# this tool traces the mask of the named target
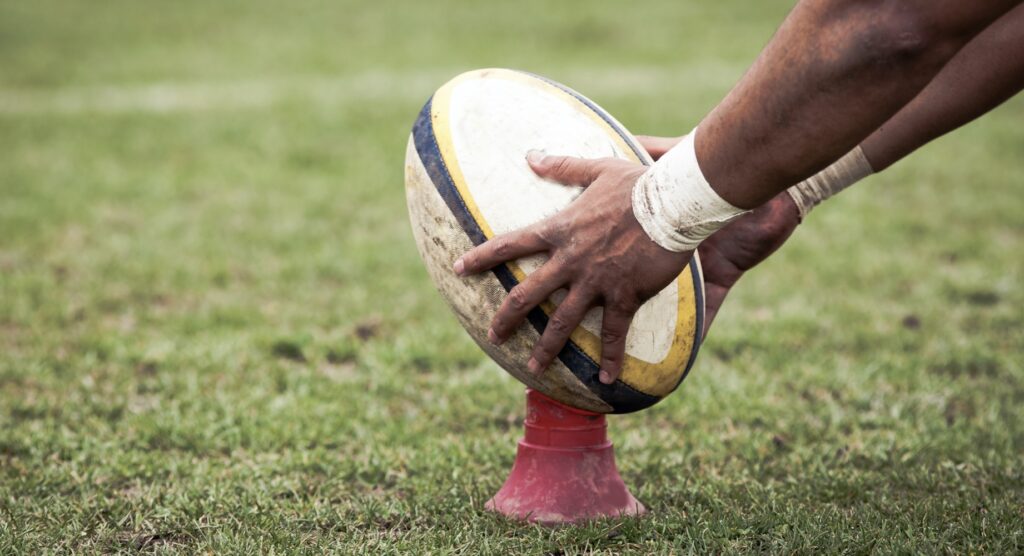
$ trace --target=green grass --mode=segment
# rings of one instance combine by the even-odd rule
[[[638,133],[683,133],[728,90],[786,12],[787,2],[598,3],[537,1],[480,6],[453,1],[401,3],[7,2],[0,9],[0,553],[151,551],[572,553],[599,552],[1019,552],[1024,550],[1024,199],[1024,103],[1020,98],[816,211],[782,252],[744,279],[724,309],[691,376],[676,394],[647,412],[609,419],[623,477],[651,512],[641,519],[553,529],[510,523],[481,509],[510,470],[523,415],[522,387],[483,356],[448,312],[422,269],[406,221],[402,181],[404,146],[412,119],[433,88],[461,69],[509,65],[549,75],[589,93]]]

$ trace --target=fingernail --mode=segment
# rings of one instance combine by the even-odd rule
[[[611,376],[607,371],[601,370],[599,374],[599,379],[601,383],[606,384],[610,384],[614,381]]]
[[[540,367],[539,363],[535,358],[531,357],[528,362],[528,368],[531,373],[537,373],[540,371]]]
[[[534,149],[527,152],[526,158],[529,163],[534,164],[538,164],[544,159],[545,155],[544,151]]]
[[[487,334],[489,342],[495,345],[500,345],[500,340],[496,333],[491,329],[489,329]]]
[[[462,258],[458,258],[460,259],[456,260],[453,266],[453,270],[457,275],[462,276],[465,270],[464,265]]]

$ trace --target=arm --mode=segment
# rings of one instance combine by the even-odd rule
[[[1024,86],[1024,31],[1024,6],[1019,6],[987,28],[964,47],[914,99],[860,144],[873,170],[880,172],[925,144],[979,117],[1019,92]],[[729,291],[745,272],[763,261],[784,243],[799,223],[801,217],[789,193],[780,193],[770,201],[709,237],[698,247],[704,268],[706,303],[705,335]],[[641,141],[654,158],[658,158],[678,143],[680,138],[640,137]]]
[[[925,144],[979,117],[1003,103],[1024,88],[1024,5],[1019,5],[986,28],[960,50],[921,92],[863,141],[861,145],[873,169],[879,173]],[[656,160],[677,144],[680,137],[638,136],[644,146]]]
[[[804,2],[795,8],[749,72],[719,106],[702,123],[694,145],[685,157],[690,166],[676,176],[698,176],[704,186],[701,201],[671,214],[654,214],[659,218],[682,215],[684,220],[669,224],[687,235],[685,245],[693,245],[726,223],[720,211],[708,217],[709,197],[718,208],[757,207],[796,181],[811,175],[858,143],[915,95],[968,39],[1020,0],[995,0],[977,5],[953,0]],[[513,333],[531,309],[559,288],[567,287],[570,292],[556,310],[533,353],[530,368],[537,373],[548,366],[592,305],[603,305],[601,382],[612,383],[621,371],[626,336],[632,316],[640,305],[674,279],[690,260],[693,250],[672,251],[654,242],[634,215],[633,186],[641,176],[671,173],[660,161],[652,170],[620,160],[588,161],[566,157],[536,156],[529,163],[540,176],[589,187],[565,210],[526,229],[501,236],[473,249],[456,262],[454,271],[460,275],[484,271],[502,262],[546,251],[550,256],[549,262],[511,291],[492,323],[490,338],[499,343]],[[697,190],[695,186],[675,188],[685,196]]]
[[[1019,5],[976,36],[948,63],[928,86],[893,117],[860,144],[875,173],[882,171],[923,145],[985,114],[1024,89],[1024,5]]]
[[[1009,1],[969,2],[926,0],[922,2],[800,2],[742,80],[702,122],[696,140],[697,157],[705,176],[722,198],[739,207],[757,207],[791,185],[809,177],[855,147],[916,96],[966,42],[1018,3]]]

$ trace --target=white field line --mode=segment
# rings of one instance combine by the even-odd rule
[[[345,76],[304,76],[217,82],[168,82],[134,85],[112,85],[50,89],[28,89],[0,88],[0,114],[12,115],[55,114],[208,111],[264,108],[285,101],[298,101],[326,105],[341,105],[370,101],[424,101],[434,89],[455,74],[456,69],[400,72],[374,71]],[[641,98],[678,91],[681,98],[697,92],[724,91],[738,79],[744,68],[723,63],[675,68],[651,67],[625,67],[568,71],[552,77],[598,100],[612,97]]]

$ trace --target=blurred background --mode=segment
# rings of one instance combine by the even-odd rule
[[[783,1],[647,2],[158,2],[0,2],[0,551],[444,551],[550,553],[684,551],[1012,551],[1024,548],[1024,310],[1024,155],[1024,103],[1020,97],[816,210],[779,254],[744,278],[727,302],[689,378],[673,396],[646,412],[609,419],[623,477],[652,513],[642,520],[558,530],[515,526],[481,510],[510,469],[523,415],[522,387],[488,360],[457,325],[421,267],[407,223],[403,187],[404,148],[413,118],[433,90],[460,71],[493,65],[545,74],[590,96],[636,133],[678,135],[689,131],[739,78],[792,5]]]

